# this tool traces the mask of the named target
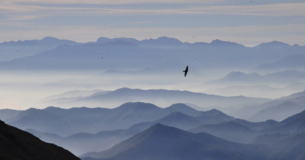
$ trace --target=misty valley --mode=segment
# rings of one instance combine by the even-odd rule
[[[215,40],[209,43],[202,42],[188,43],[174,38],[164,37],[141,40],[130,38],[100,38],[95,42],[83,43],[49,37],[38,40],[15,41],[0,43],[0,88],[0,159],[8,160],[14,159],[33,160],[48,159],[117,160],[224,160],[256,160],[305,159],[305,46],[291,45],[279,41],[268,42],[252,47],[247,47],[234,42]]]

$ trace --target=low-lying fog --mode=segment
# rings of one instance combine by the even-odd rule
[[[241,74],[233,72],[230,76],[230,71],[221,71],[217,70],[209,71],[201,71],[195,70],[190,66],[188,77],[183,77],[183,68],[177,68],[176,71],[159,74],[160,73],[146,73],[142,71],[128,71],[120,70],[87,72],[83,71],[74,71],[68,72],[64,71],[52,72],[45,71],[41,72],[1,72],[0,87],[1,85],[0,98],[1,96],[0,107],[3,108],[26,109],[31,107],[42,108],[53,105],[61,107],[80,107],[82,106],[71,106],[64,104],[53,104],[55,103],[47,100],[51,98],[64,98],[84,96],[88,96],[99,91],[110,91],[125,87],[136,89],[154,89],[177,90],[185,90],[195,92],[225,96],[244,96],[262,98],[277,98],[298,92],[303,91],[305,87],[304,78],[294,79],[278,80],[263,78],[259,79],[245,80],[238,81],[238,75],[234,78],[234,74]],[[107,104],[101,103],[99,107],[117,107]],[[87,107],[97,107],[96,104],[93,105],[88,102]],[[244,76],[250,76],[246,72],[242,72]],[[260,75],[266,75],[265,73]]]

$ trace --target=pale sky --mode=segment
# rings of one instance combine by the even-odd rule
[[[193,42],[197,41],[208,42],[217,39],[232,41],[248,46],[253,46],[264,42],[277,41],[285,42],[292,45],[293,44],[305,45],[305,2],[301,0],[153,0],[43,0],[0,0],[0,42],[33,39],[40,39],[47,36],[51,36],[63,39],[68,39],[80,42],[96,41],[98,37],[127,37],[139,39],[156,38],[161,36],[165,36],[177,38],[182,41]]]

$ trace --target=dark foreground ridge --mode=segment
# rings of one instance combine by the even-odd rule
[[[79,160],[79,158],[73,155],[73,154],[66,150],[53,144],[46,143],[42,141],[36,137],[26,132],[6,124],[0,120],[0,159],[3,160]]]

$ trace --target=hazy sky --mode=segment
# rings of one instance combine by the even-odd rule
[[[261,43],[275,40],[293,44],[305,45],[305,2],[302,0],[0,0],[0,42],[16,40],[35,39],[40,39],[46,36],[52,36],[64,39],[69,39],[81,42],[94,41],[99,37],[131,37],[139,39],[154,38],[161,36],[165,36],[174,37],[184,41],[192,42],[197,41],[209,42],[215,39],[234,41],[248,46],[252,46]]]

